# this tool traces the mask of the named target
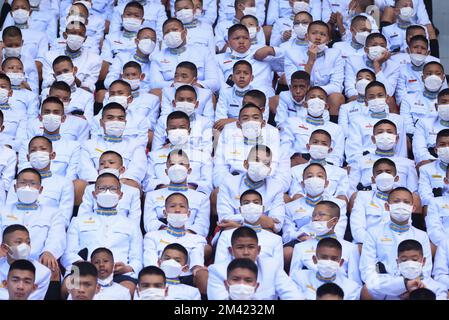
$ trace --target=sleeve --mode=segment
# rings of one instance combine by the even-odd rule
[[[217,197],[217,205],[218,219],[218,223],[225,219],[235,221],[243,224],[244,219],[240,213],[235,214],[232,204],[234,202],[232,199],[231,191],[228,185],[223,184],[220,187]]]
[[[226,43],[227,37],[228,36],[224,33],[222,25],[220,22],[218,22],[215,28],[215,44],[218,49],[218,51],[221,51],[224,47]]]
[[[362,157],[364,151],[363,148],[363,138],[361,133],[359,129],[360,125],[360,121],[364,121],[359,117],[355,117],[351,122],[349,132],[351,132],[347,139],[345,147],[345,152],[347,159],[348,163],[351,163]]]
[[[33,119],[37,118],[40,112],[40,106],[39,97],[33,92],[34,93],[30,93],[30,98],[28,106],[27,104],[27,109],[28,119]]]
[[[71,153],[67,169],[66,170],[66,177],[71,180],[75,180],[77,175],[79,165],[80,161],[81,148],[79,144],[77,144],[74,148],[72,153]]]
[[[113,56],[111,42],[109,37],[107,36],[106,36],[103,42],[103,44],[101,50],[101,58],[106,61],[110,63],[112,63],[113,59]]]
[[[202,80],[198,81],[198,83],[214,92],[217,92],[220,88],[220,84],[219,69],[216,61],[215,56],[208,52],[207,56],[205,57],[204,64],[205,68],[204,75],[204,80]]]
[[[190,270],[191,270],[196,266],[204,266],[204,248],[206,244],[206,240],[202,237],[198,235],[193,241],[195,241],[194,245],[189,253],[189,260]]]
[[[412,143],[414,158],[415,156],[415,162],[418,163],[424,160],[431,160],[436,158],[429,153],[427,146],[427,137],[428,137],[427,133],[426,122],[421,119],[416,122],[415,132]]]
[[[118,79],[120,79],[120,75],[122,71],[123,64],[119,54],[112,61],[112,63],[109,68],[108,73],[104,81],[105,88],[108,89],[112,82]]]
[[[163,88],[162,90],[161,109],[160,116],[167,115],[172,112],[172,102],[170,98],[169,89],[170,88]]]
[[[205,158],[202,162],[200,170],[200,180],[196,181],[191,181],[199,185],[198,186],[197,191],[202,192],[209,195],[212,190],[212,181],[213,163],[212,159],[208,156],[206,160]]]
[[[279,16],[279,7],[280,1],[269,1],[268,6],[266,21],[266,24],[269,25],[274,25],[273,28],[273,32],[276,25],[276,20],[278,20]],[[271,44],[273,45],[272,41]]]
[[[361,163],[359,162],[363,161],[363,157],[361,160],[353,161],[350,166],[349,179],[349,199],[355,191],[356,193],[357,191],[357,186],[360,182],[361,183],[362,176]]]
[[[112,33],[119,32],[121,28],[122,22],[121,15],[118,9],[118,7],[115,7],[112,13],[110,22],[109,33]]]
[[[344,72],[345,62],[340,53],[338,53],[337,57],[333,64],[332,68],[332,72],[330,76],[329,82],[327,85],[321,86],[326,92],[329,95],[333,93],[341,93],[343,88],[344,76]]]
[[[373,234],[368,232],[363,243],[363,247],[362,249],[359,268],[361,273],[361,277],[362,281],[366,283],[370,281],[379,281],[375,279],[377,275],[376,268],[376,258],[377,260],[376,251],[376,241]],[[353,230],[353,234],[355,233]]]
[[[38,43],[38,49],[36,58],[44,55],[49,49],[48,50],[49,44],[49,39],[45,33],[43,33],[41,39],[40,37],[40,41]]]
[[[426,25],[431,24],[431,22],[429,18],[428,13],[426,9],[425,4],[423,0],[418,0],[418,5],[416,9],[417,17],[417,24],[422,25]]]
[[[36,290],[30,295],[29,300],[44,300],[45,297],[50,283],[51,274],[50,270],[46,267],[42,265],[41,266],[36,268],[36,282],[34,283],[38,286]],[[37,277],[41,275],[43,272],[42,279],[41,277],[39,282],[37,282],[38,278]]]
[[[281,149],[279,149],[279,164],[275,169],[274,175],[272,177],[277,180],[281,183],[280,185],[283,192],[286,193],[288,190],[290,186],[292,178],[291,177],[291,167],[290,156],[287,154]]]
[[[282,234],[283,242],[286,243],[296,239],[300,233],[299,234],[299,230],[297,230],[295,222],[292,219],[291,214],[289,214],[288,210],[285,211],[287,211],[285,215],[284,222],[282,228]]]
[[[142,234],[139,227],[136,224],[131,227],[133,228],[131,240],[129,244],[129,260],[128,265],[132,267],[135,275],[137,275],[142,268],[143,248],[143,241]]]
[[[280,300],[304,300],[305,298],[301,291],[297,287],[293,281],[285,272],[282,268],[277,268],[275,279],[275,286],[276,292]]]
[[[351,60],[352,57],[348,57],[347,61],[345,65],[345,78],[344,82],[345,92],[345,96],[349,98],[351,97],[358,96],[358,95],[357,91],[355,87],[356,79],[356,71],[354,66],[352,65]],[[323,11],[324,9],[324,3],[323,5]]]
[[[225,135],[222,133],[217,145],[215,153],[215,157],[213,165],[213,183],[214,187],[219,187],[222,183],[226,176],[230,175],[230,165],[226,163],[225,153],[226,147],[225,139]]]
[[[413,192],[417,192],[418,190],[418,177],[416,169],[413,161],[409,160],[409,164],[407,172],[407,179],[406,184],[408,189]]]
[[[159,120],[156,125],[156,126],[153,137],[152,146],[151,150],[157,150],[161,148],[162,148],[165,143],[166,139],[166,133],[163,122]]]
[[[55,16],[49,16],[47,22],[47,27],[46,32],[48,39],[56,39],[57,37],[58,31],[57,24],[57,20]]]
[[[338,131],[337,129],[333,135],[332,140],[334,140],[334,142],[332,146],[333,150],[332,151],[329,155],[327,159],[328,159],[336,165],[338,166],[342,166],[343,164],[344,155],[345,149],[345,139],[342,130],[336,124]]]
[[[128,208],[129,210],[128,218],[134,222],[136,226],[140,227],[141,215],[142,211],[141,210],[141,206],[140,191],[136,188],[135,191],[133,189],[133,194],[130,208]]]
[[[346,213],[347,211],[346,202],[342,200],[338,199],[339,201],[336,203],[339,205],[341,214],[339,219],[335,227],[335,232],[339,238],[344,238],[345,233],[348,220],[347,217]]]
[[[399,75],[399,65],[395,64],[393,68],[388,74],[388,75],[384,73],[384,70],[382,70],[378,73],[376,75],[376,80],[381,82],[385,84],[387,90],[387,94],[390,96],[394,96],[394,92],[395,93]]]
[[[149,266],[157,266],[158,257],[157,248],[156,238],[153,237],[157,235],[153,232],[151,232],[146,234],[144,238],[143,259],[143,263],[144,267]]]
[[[90,66],[88,74],[84,74],[79,73],[79,76],[82,77],[81,82],[81,86],[88,88],[92,92],[96,91],[95,90],[95,85],[98,80],[102,66],[104,60],[97,56],[94,60],[94,58],[95,57],[89,57],[89,60],[93,60],[90,64]]]
[[[4,189],[5,190],[9,190],[11,183],[13,180],[15,176],[16,164],[17,163],[16,159],[16,155],[12,152],[11,152],[7,159],[6,164],[3,170],[1,175],[3,183]]]
[[[348,274],[348,278],[354,281],[360,285],[362,285],[362,281],[361,281],[359,265],[360,260],[360,256],[359,252],[358,247],[357,245],[351,245],[351,249],[352,249],[347,262],[348,264],[348,268],[347,272]]]
[[[284,223],[285,217],[285,205],[283,197],[283,193],[279,191],[275,197],[273,198],[273,202],[269,211],[267,214],[270,217],[279,221],[279,223],[275,224],[274,230],[276,233],[280,232]]]
[[[406,133],[409,134],[414,134],[415,130],[415,124],[413,120],[413,118],[411,114],[411,107],[409,102],[407,98],[403,99],[401,104],[400,107],[400,114],[404,120],[406,128]]]
[[[302,255],[301,246],[299,245],[295,245],[293,251],[290,268],[290,275],[293,275],[296,270],[301,270],[304,266],[303,260],[302,259]]]
[[[449,268],[448,249],[448,245],[447,241],[442,242],[437,248],[435,256],[433,274],[434,279],[442,284],[447,288],[449,288]]]
[[[140,184],[144,178],[145,172],[146,172],[147,160],[145,153],[145,150],[143,146],[137,146],[132,154],[132,158],[124,174],[124,178],[126,178],[134,180]]]
[[[203,9],[206,8],[205,11],[206,11],[203,17],[203,19],[207,21],[209,24],[213,25],[215,22],[217,18],[217,6],[213,0],[209,0],[211,1],[204,1],[203,4]]]
[[[90,151],[89,153],[88,147],[84,146],[81,147],[80,160],[78,174],[79,178],[86,181],[96,181],[98,174],[96,167],[96,164],[93,163],[93,161],[90,156]]]
[[[280,127],[287,121],[288,117],[288,106],[284,99],[282,94],[280,94],[279,97],[279,101],[278,105],[276,109],[275,120],[277,127]]]
[[[225,278],[220,273],[217,267],[213,264],[214,265],[209,266],[208,271],[209,271],[209,275],[207,283],[207,294],[209,300],[225,300],[229,298],[229,294],[225,287],[224,282]]]
[[[210,204],[209,199],[207,196],[203,196],[201,201],[195,220],[193,224],[189,226],[187,226],[187,229],[190,229],[195,232],[199,235],[203,237],[207,237],[209,231],[210,221]]]
[[[418,168],[420,173],[419,175],[418,188],[419,194],[421,198],[422,206],[424,206],[429,205],[429,204],[434,197],[431,182],[431,177],[429,176],[429,172],[426,171],[428,170],[424,170],[422,169],[426,166]]]
[[[367,236],[366,225],[366,210],[365,206],[368,205],[365,201],[364,197],[357,193],[352,210],[350,216],[350,224],[351,232],[353,236],[355,243],[360,243],[364,244]]]
[[[336,190],[335,196],[340,196],[340,195],[348,197],[349,200],[351,194],[350,193],[349,180],[348,175],[343,173],[343,170],[341,175],[340,174],[340,179],[338,180],[338,184]],[[344,170],[346,171],[347,170],[343,169]]]
[[[274,22],[273,20],[274,23],[271,35],[270,41],[270,45],[273,46],[278,46],[282,44],[283,43],[282,39],[282,35],[285,29],[281,28],[281,23],[279,23],[278,21]],[[271,3],[279,3],[276,1],[270,1],[269,7],[270,6],[273,4]],[[270,14],[270,11],[267,13]]]
[[[154,200],[154,196],[147,193],[145,200],[144,209],[144,216],[143,218],[144,228],[146,232],[154,231],[159,230],[160,226],[165,225],[158,219],[156,209],[156,203]]]
[[[288,120],[282,128],[280,133],[281,139],[281,151],[288,155],[290,157],[298,150],[295,150],[295,137],[290,125],[290,120],[289,122]]]
[[[165,9],[161,4],[159,7],[156,24],[156,30],[157,39],[161,39],[163,38],[163,34],[162,32],[163,28],[163,24],[167,19],[167,15]]]
[[[423,267],[423,276],[426,277],[431,277],[432,267],[432,258],[430,242],[428,235],[424,232],[420,230],[416,230],[420,233],[421,233],[422,239],[418,241],[422,244],[423,250],[423,256],[425,257],[426,261]]]
[[[330,0],[323,0],[322,3],[322,11],[321,16],[322,14],[322,19],[320,19],[326,23],[329,21],[332,11],[331,9],[331,5],[329,1]]]
[[[212,93],[209,89],[207,96],[204,100],[205,100],[204,105],[205,105],[203,111],[203,116],[209,119],[214,119],[215,110],[214,107],[212,99]]]
[[[48,251],[52,253],[55,258],[58,259],[62,256],[66,247],[66,242],[65,221],[63,215],[59,212],[55,212],[52,219],[51,224],[42,252]]]
[[[394,296],[396,297],[407,291],[404,280],[403,276],[395,276],[388,274],[378,274],[368,279],[366,286],[369,292],[377,296]]]
[[[405,98],[407,94],[407,90],[406,83],[407,79],[405,73],[405,67],[402,67],[400,70],[400,75],[399,75],[395,94],[396,100],[397,105],[401,105],[403,98]]]
[[[228,261],[230,261],[230,255],[229,251],[230,241],[228,234],[229,234],[229,231],[222,231],[220,235],[217,242],[214,259],[214,263],[224,263]]]
[[[349,124],[348,109],[348,105],[345,104],[341,106],[339,110],[338,120],[338,124],[341,128],[344,134],[345,138],[347,138],[349,134]]]
[[[427,214],[425,218],[425,221],[429,237],[433,243],[438,247],[447,237],[446,231],[445,231],[440,219],[439,212],[439,205],[436,199],[431,199],[428,207]]]
[[[74,204],[74,186],[72,182],[73,181],[67,181],[63,186],[59,186],[62,188],[62,192],[61,197],[59,200],[59,210],[60,210],[59,214],[63,216],[64,220],[64,230],[69,226],[70,220],[72,216]]]
[[[160,102],[159,98],[153,95],[152,94],[152,99],[146,102],[149,104],[147,106],[149,110],[147,117],[149,125],[148,129],[154,132],[156,125],[157,121],[159,118],[160,106]],[[146,140],[148,140],[148,132],[146,132]]]
[[[305,71],[304,68],[305,67],[300,67],[296,66],[295,62],[293,61],[288,53],[289,50],[285,50],[284,63],[284,68],[285,76],[287,80],[288,85],[290,85],[291,77],[291,76],[295,71],[300,70]]]
[[[228,119],[228,112],[227,112],[229,105],[228,97],[227,93],[223,89],[220,93],[219,98],[217,102],[215,113],[215,121],[217,121],[223,119]]]
[[[26,119],[21,119],[17,128],[15,137],[11,142],[10,140],[10,144],[14,151],[19,152],[19,150],[24,141],[26,141],[27,135],[26,136],[27,130],[27,119],[25,118]]]

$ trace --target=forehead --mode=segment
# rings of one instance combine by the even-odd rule
[[[186,73],[193,74],[193,71],[191,69],[184,67],[177,67],[176,70],[176,72],[181,73]]]
[[[124,84],[119,82],[117,83],[116,83],[110,86],[110,91],[117,90],[127,90],[128,86],[127,86]],[[133,67],[129,67],[127,68],[131,68]]]
[[[325,246],[319,246],[321,247],[317,247],[317,254],[322,255],[337,256],[341,255],[341,250],[338,249],[333,247]]]
[[[177,91],[175,95],[176,97],[179,96],[188,96],[195,97],[195,93],[193,91],[189,90],[181,90]]]
[[[14,241],[15,239],[22,238],[29,238],[29,233],[23,230],[17,230],[15,231],[10,233],[5,236],[6,240],[9,241]]]
[[[43,146],[51,147],[51,145],[48,141],[48,140],[41,138],[36,138],[30,143],[30,147]]]
[[[42,105],[42,109],[59,109],[63,110],[64,109],[63,105],[53,102],[48,102]]]
[[[154,35],[156,35],[155,31],[150,29],[145,29],[140,31],[139,32],[139,38],[142,37],[150,37]]]
[[[387,163],[381,163],[379,164],[373,169],[378,170],[383,170],[381,171],[390,170],[395,170],[394,166],[391,165]]]
[[[438,72],[443,71],[443,70],[440,65],[434,64],[429,65],[425,66],[423,72]]]
[[[115,160],[118,161],[120,160],[120,157],[118,155],[110,153],[106,154],[103,154],[100,158],[100,160],[107,161]]]
[[[247,268],[234,268],[229,274],[228,279],[231,278],[238,277],[247,278],[251,278],[255,281],[257,281],[256,274]]]
[[[83,5],[79,4],[75,4],[70,7],[70,12],[81,13],[85,15],[89,14],[87,8]]]
[[[180,23],[176,21],[171,21],[169,22],[165,25],[163,29],[166,30],[166,29],[177,28],[181,28],[182,30],[182,26],[181,23]]]
[[[118,180],[114,178],[110,177],[103,177],[98,179],[96,184],[99,186],[104,185],[114,185],[118,186],[120,184]]]
[[[367,39],[367,43],[366,43],[368,46],[372,44],[385,44],[386,46],[386,41],[383,37],[379,36],[374,36],[376,37],[371,37],[368,41]]]
[[[182,203],[187,205],[188,203],[187,199],[184,197],[180,195],[174,195],[167,199],[167,205],[171,203]]]
[[[413,200],[413,196],[408,192],[401,190],[397,190],[399,191],[395,191],[390,194],[390,199],[398,199],[398,198],[402,199],[406,199]]]
[[[411,41],[411,44],[409,45],[414,46],[419,45],[427,47],[428,46],[428,42],[423,40],[424,39],[416,39],[418,40]]]
[[[8,278],[16,277],[23,278],[29,278],[34,279],[35,276],[32,271],[27,270],[13,269],[8,274]]]
[[[382,93],[386,93],[385,89],[382,87],[377,85],[375,86],[369,87],[367,90],[367,94],[376,94],[381,92]]]
[[[251,237],[237,237],[239,238],[235,239],[234,246],[241,245],[258,245],[258,240]]]
[[[250,69],[251,67],[249,65],[245,64],[238,64],[238,65],[234,67],[234,69],[235,71],[240,70],[248,70],[248,71],[252,69]]]
[[[124,13],[129,14],[143,14],[143,11],[139,8],[132,6],[127,6],[126,8],[125,6]]]
[[[412,256],[417,255],[422,256],[422,252],[416,249],[409,249],[411,250],[406,250],[399,253],[398,256],[398,257],[405,256]]]
[[[323,204],[317,204],[314,209],[313,212],[315,213],[322,212],[330,214],[332,214],[332,211],[327,205]]]
[[[162,283],[164,282],[164,278],[160,275],[150,274],[152,275],[146,274],[141,277],[139,283]]]
[[[316,165],[314,165],[307,168],[305,169],[303,174],[306,175],[308,173],[314,173],[312,174],[322,173],[326,174],[326,171],[322,168]]]
[[[103,251],[96,253],[92,258],[92,260],[97,259],[111,259],[114,257],[111,254],[105,251]]]
[[[311,22],[312,20],[308,14],[304,13],[300,13],[295,16],[294,21],[307,20]]]
[[[240,22],[242,23],[246,22],[251,23],[257,23],[257,20],[253,17],[247,17],[243,19],[242,18]]]
[[[14,66],[18,66],[22,67],[23,66],[22,62],[18,59],[8,59],[5,63],[5,68]]]
[[[126,113],[122,110],[118,108],[112,108],[114,109],[109,109],[104,112],[104,116],[111,115],[117,115],[124,116],[125,114]]]
[[[315,89],[309,90],[307,94],[309,96],[313,94],[316,95],[322,96],[326,96],[326,94],[323,90],[316,88]]]
[[[5,79],[0,79],[0,85],[7,85],[8,87],[9,84],[7,80]]]
[[[320,24],[314,24],[309,26],[309,32],[311,32],[315,31],[328,33],[328,27],[326,26],[324,26]]]
[[[184,118],[171,118],[173,119],[169,119],[167,123],[168,126],[176,126],[174,125],[189,127],[190,125],[190,121]]]
[[[330,142],[330,138],[326,135],[323,133],[315,133],[313,134],[312,134],[310,139],[312,140],[313,139],[325,140],[329,142]]]
[[[24,172],[20,174],[19,173],[18,179],[27,180],[32,180],[39,181],[39,178],[37,174],[32,172]]]
[[[383,124],[377,125],[375,130],[377,131],[378,130],[386,130],[391,129],[396,130],[395,126],[391,125],[393,124],[385,123],[381,123]]]
[[[173,249],[168,249],[164,251],[164,255],[168,256],[173,259],[175,258],[179,258],[185,261],[186,257],[181,251]]]
[[[174,154],[169,155],[168,161],[170,161],[174,162],[182,160],[187,160],[188,162],[188,158],[186,154],[172,153]]]
[[[235,38],[243,36],[248,36],[249,34],[250,33],[246,30],[242,28],[243,29],[238,29],[233,31],[230,36],[231,38]]]
[[[262,197],[261,196],[256,194],[251,193],[249,194],[245,194],[245,195],[241,197],[240,201],[249,200],[247,201],[256,200],[262,200]]]
[[[262,114],[261,110],[257,107],[250,107],[243,109],[240,114],[240,117],[247,115]]]

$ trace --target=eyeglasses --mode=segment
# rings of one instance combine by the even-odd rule
[[[120,189],[118,187],[112,186],[106,187],[108,186],[101,186],[97,187],[97,190],[101,192],[106,192],[108,190],[114,193],[118,193],[116,192]]]
[[[319,217],[320,219],[325,217],[327,216],[332,217],[332,215],[325,213],[321,212],[317,212],[319,213],[314,213],[312,214],[312,218],[314,218]]]

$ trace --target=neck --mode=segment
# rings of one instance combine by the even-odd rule
[[[148,58],[149,56],[149,54],[145,54],[141,52],[139,48],[137,47],[136,51],[136,55],[142,58]]]
[[[47,131],[44,127],[43,133],[46,135],[55,135],[60,134],[60,128],[59,128],[56,130],[52,132]]]
[[[77,50],[73,50],[68,46],[66,46],[66,51],[72,53],[76,53],[80,51],[81,49],[81,48]]]
[[[50,163],[48,166],[42,169],[36,170],[39,172],[46,172],[50,171]]]

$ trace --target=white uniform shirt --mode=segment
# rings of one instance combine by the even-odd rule
[[[131,296],[129,290],[125,287],[118,283],[113,282],[108,286],[101,286],[100,284],[100,291],[96,294],[95,295],[93,300],[131,300]]]
[[[431,199],[427,210],[427,214],[425,217],[427,232],[431,241],[438,247],[445,241],[449,234],[449,197],[446,193],[442,196]]]
[[[436,158],[431,154],[430,149],[436,146],[436,138],[439,131],[449,128],[449,123],[442,120],[437,116],[417,120],[415,127],[415,133],[413,137],[412,146],[415,162],[418,163],[424,160],[431,160]]]
[[[441,161],[437,160],[436,161],[426,164],[420,167],[419,170],[418,191],[420,196],[422,205],[425,206],[430,204],[431,200],[435,198],[433,191],[437,188],[441,188],[444,193],[445,189],[444,177],[446,177],[446,167]]]
[[[214,119],[214,115],[215,111],[212,100],[213,92],[209,89],[193,86],[197,94],[198,107],[195,109],[195,113],[210,119]],[[164,87],[162,90],[161,115],[167,115],[174,111],[173,102],[175,99],[176,87]]]
[[[62,122],[60,129],[60,135],[65,139],[73,141],[77,141],[81,143],[89,138],[90,125],[89,125],[88,121],[80,117],[72,115],[66,115],[66,118],[64,122]],[[35,136],[39,135],[43,135],[44,131],[43,124],[38,118],[28,121],[28,126],[26,132],[27,137],[30,139]]]

